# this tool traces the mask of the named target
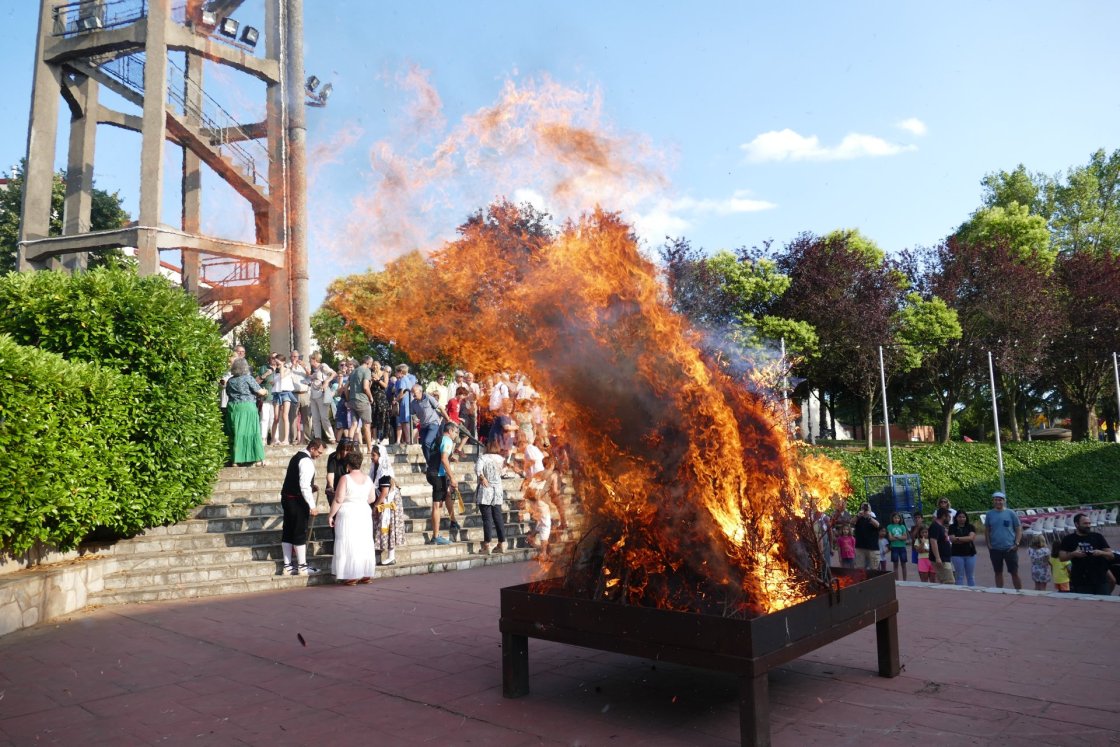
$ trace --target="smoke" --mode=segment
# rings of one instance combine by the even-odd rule
[[[385,78],[405,99],[392,131],[368,147],[360,177],[364,187],[343,206],[316,207],[313,231],[317,249],[346,264],[383,264],[412,250],[431,251],[451,237],[446,229],[462,222],[469,214],[498,198],[527,196],[561,223],[602,205],[629,215],[663,198],[670,182],[665,175],[666,157],[645,136],[617,132],[604,117],[601,91],[561,84],[546,75],[520,81],[507,78],[493,103],[468,113],[449,127],[443,101],[426,70],[413,66]],[[330,154],[351,151],[361,132],[344,128],[323,149]]]

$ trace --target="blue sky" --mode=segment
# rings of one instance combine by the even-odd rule
[[[306,68],[335,87],[327,108],[308,110],[311,161],[311,286],[316,306],[331,278],[372,267],[409,248],[436,247],[468,213],[499,196],[531,200],[563,219],[595,204],[625,211],[652,250],[666,233],[685,236],[708,250],[791,240],[798,232],[857,227],[889,251],[936,243],[977,207],[983,174],[1023,163],[1031,170],[1054,173],[1087,161],[1092,150],[1120,148],[1120,100],[1110,90],[1120,71],[1112,33],[1120,24],[1120,6],[1104,2],[836,3],[413,3],[305,0]],[[0,56],[9,81],[10,115],[0,120],[0,163],[13,164],[24,155],[37,2],[21,0],[0,8],[4,28]],[[129,210],[136,211],[138,137],[103,127],[98,130],[98,187],[120,191]],[[212,178],[204,181],[204,225],[233,234],[247,231],[247,215]],[[259,114],[251,91],[215,75],[210,93],[238,116]],[[585,160],[544,137],[557,126],[588,134],[604,162]],[[177,222],[175,186],[169,184],[164,222]],[[259,2],[248,0],[238,16],[251,24],[260,18]],[[482,127],[478,112],[501,113],[498,127]],[[63,130],[57,160],[65,157]]]

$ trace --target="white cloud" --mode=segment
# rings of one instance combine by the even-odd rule
[[[776,208],[776,204],[772,202],[750,198],[747,192],[741,190],[735,192],[732,197],[720,199],[698,199],[687,197],[675,200],[671,204],[674,211],[681,211],[701,213],[713,213],[719,215],[727,215],[740,213],[757,212]]]
[[[916,117],[912,117],[900,121],[896,123],[896,127],[919,137],[924,136],[928,130],[926,124]]]
[[[849,160],[857,158],[890,156],[909,151],[916,150],[916,146],[892,143],[876,136],[857,133],[849,133],[835,146],[823,146],[817,136],[803,136],[790,128],[761,133],[751,141],[740,146],[746,152],[748,160],[754,162],[811,160],[816,161],[839,160]]]
[[[772,202],[753,198],[749,190],[737,190],[728,198],[704,198],[684,197],[673,199],[664,198],[657,200],[647,211],[634,215],[635,228],[640,236],[653,243],[659,243],[667,236],[678,236],[693,226],[693,217],[700,215],[728,215],[757,212],[777,208],[776,204]]]
[[[652,244],[660,244],[666,236],[678,236],[691,227],[691,223],[681,216],[674,214],[668,205],[660,205],[647,212],[633,216],[635,231],[648,242]]]
[[[528,187],[515,189],[513,195],[513,202],[518,205],[524,203],[528,203],[541,212],[550,212],[549,207],[543,195],[534,189]]]

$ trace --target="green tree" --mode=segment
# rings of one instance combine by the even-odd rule
[[[1061,393],[1070,414],[1072,435],[1075,440],[1096,440],[1098,435],[1097,405],[1103,395],[1110,394],[1106,401],[1114,402],[1111,352],[1120,349],[1120,296],[1116,293],[1120,285],[1120,252],[1076,252],[1060,256],[1055,270],[1057,306],[1060,324],[1047,352],[1047,378]]]
[[[966,243],[986,245],[1005,243],[1014,255],[1023,261],[1036,262],[1039,268],[1049,272],[1057,253],[1051,246],[1051,236],[1046,217],[1031,213],[1028,205],[1012,201],[1007,206],[997,205],[979,208],[957,231],[958,238]]]
[[[693,248],[685,238],[668,241],[660,250],[672,307],[699,329],[727,336],[736,344],[751,349],[786,338],[787,349],[802,355],[812,355],[816,349],[817,339],[811,325],[797,320],[772,314],[773,307],[789,287],[789,278],[780,271],[773,260],[754,250],[740,249],[735,253],[723,249],[707,258],[701,249]]]
[[[6,189],[0,189],[0,273],[15,270],[17,266],[19,229],[22,206],[24,179],[23,175],[24,165],[23,161],[7,176],[9,180]],[[90,230],[106,230],[120,228],[132,219],[122,207],[123,200],[117,192],[109,193],[94,187],[91,196]],[[53,178],[49,236],[62,235],[65,192],[65,180],[63,172],[57,172]],[[99,266],[118,267],[132,267],[135,261],[123,254],[122,249],[108,249],[89,253],[90,270]]]
[[[952,309],[940,298],[924,299],[917,291],[906,294],[905,300],[897,315],[898,327],[898,342],[902,360],[900,368],[907,371],[917,368],[926,359],[934,355],[952,341],[961,338],[962,330],[956,310]]]
[[[329,294],[324,303],[311,317],[311,327],[324,361],[330,366],[337,369],[339,359],[343,357],[361,358],[368,354],[373,356],[378,361],[392,365],[402,362],[412,363],[388,341],[380,339],[370,334],[355,321],[345,318],[333,305],[334,295]],[[346,278],[335,282],[340,285],[349,284],[353,278]]]
[[[1109,155],[1101,148],[1091,156],[1088,164],[1070,169],[1063,180],[1054,180],[1047,186],[1052,202],[1052,211],[1049,217],[1054,243],[1061,253],[1086,252],[1114,253],[1120,250],[1120,149]]]
[[[750,256],[743,252],[738,255],[723,249],[705,260],[719,284],[734,325],[733,336],[736,341],[751,348],[761,347],[768,341],[785,340],[787,349],[802,355],[812,355],[817,351],[817,337],[812,325],[800,320],[785,318],[769,313],[776,302],[789,287],[790,279],[780,272],[772,259]]]
[[[820,356],[805,362],[800,369],[815,386],[841,385],[857,398],[869,449],[872,445],[871,425],[879,385],[879,346],[883,347],[884,361],[888,373],[901,373],[916,367],[924,357],[961,333],[954,313],[942,303],[910,293],[907,279],[872,241],[855,230],[841,230],[820,238],[806,233],[794,240],[777,257],[777,268],[788,275],[792,283],[774,310],[779,314],[811,324],[819,337]]]
[[[267,365],[270,353],[270,325],[254,315],[248,318],[233,331],[234,344],[240,344],[246,348],[246,358],[255,372],[261,367]]]
[[[1002,171],[989,173],[980,181],[984,190],[982,198],[984,207],[1000,207],[1007,208],[1014,204],[1026,206],[1031,214],[1048,216],[1050,212],[1047,199],[1047,187],[1051,180],[1045,175],[1028,173],[1024,165],[1020,164],[1012,172]]]

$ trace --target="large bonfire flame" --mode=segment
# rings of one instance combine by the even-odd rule
[[[511,229],[497,232],[481,220],[466,224],[459,239],[433,255],[430,262],[402,259],[394,272],[370,277],[396,280],[396,287],[335,287],[335,304],[369,331],[392,339],[415,357],[447,356],[477,371],[518,370],[526,373],[566,431],[577,469],[577,488],[589,517],[587,534],[577,544],[565,572],[574,591],[633,604],[742,616],[783,609],[823,590],[822,559],[807,513],[848,488],[842,467],[826,459],[798,455],[772,407],[750,390],[744,378],[702,351],[699,335],[666,306],[655,266],[641,254],[630,228],[615,215],[598,211],[568,225],[554,239],[517,236],[517,209],[504,202],[490,208],[490,216]]]

